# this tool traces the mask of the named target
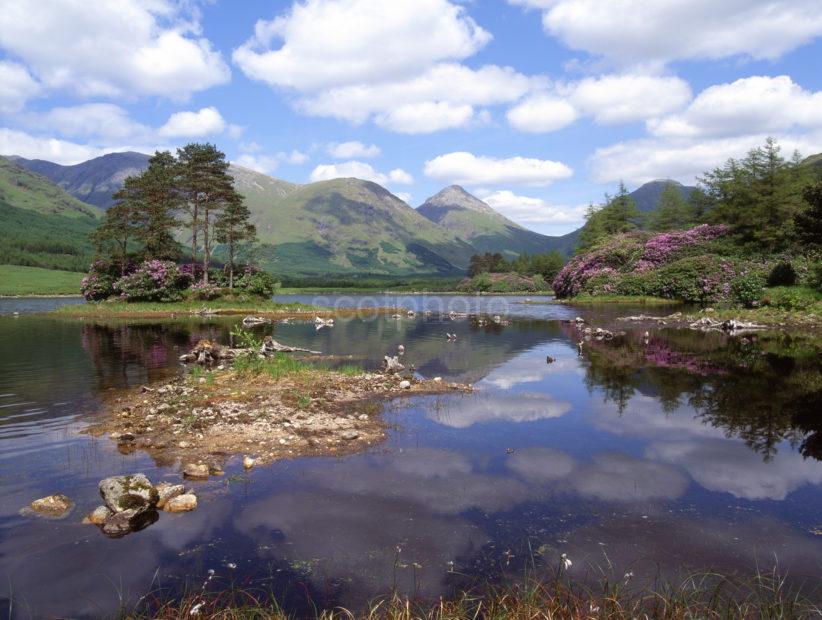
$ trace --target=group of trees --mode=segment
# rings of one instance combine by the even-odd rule
[[[701,223],[726,224],[738,243],[752,250],[771,253],[795,249],[822,246],[822,183],[815,178],[814,170],[803,163],[797,152],[789,160],[782,156],[775,140],[769,138],[763,146],[752,149],[742,159],[730,159],[723,165],[705,173],[698,180],[698,185],[686,199],[678,186],[672,183],[666,186],[655,211],[644,215],[639,213],[625,186],[621,182],[615,197],[606,196],[604,205],[589,207],[577,244],[577,252],[585,252],[602,239],[614,234],[644,228],[659,232],[686,229]]]
[[[182,252],[175,233],[183,229],[191,239],[190,259],[193,264],[202,263],[204,283],[208,284],[208,269],[216,244],[225,246],[229,276],[229,287],[233,288],[235,267],[242,247],[255,239],[256,231],[242,197],[234,188],[224,153],[211,144],[191,143],[177,150],[176,157],[168,151],[156,152],[143,173],[126,178],[123,188],[113,195],[116,202],[106,213],[104,221],[92,235],[98,252],[121,265],[123,274],[130,260],[178,260]]]
[[[473,277],[482,273],[504,273],[515,272],[523,276],[541,275],[545,281],[550,283],[564,264],[564,258],[557,250],[549,252],[531,255],[524,253],[509,261],[500,253],[486,253],[482,255],[473,255],[470,260],[469,267],[469,275]]]

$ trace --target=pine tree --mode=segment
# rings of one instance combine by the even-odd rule
[[[581,253],[586,251],[593,247],[606,233],[601,212],[602,209],[590,204],[586,211],[585,218],[586,222],[580,231],[575,248],[575,253]]]
[[[633,230],[637,227],[633,220],[639,218],[640,214],[633,199],[630,196],[623,182],[620,182],[617,193],[614,197],[607,200],[605,207],[601,210],[603,219],[603,225],[606,233],[611,234],[625,232]]]
[[[182,197],[177,188],[179,179],[177,163],[169,151],[155,153],[149,161],[148,168],[138,176],[136,185],[138,198],[135,218],[137,226],[137,238],[143,243],[145,259],[176,260],[179,255],[178,244],[174,237],[174,230],[178,223],[175,217],[175,211],[182,205]]]
[[[686,228],[692,223],[692,219],[689,206],[682,195],[681,189],[674,183],[667,183],[660,197],[659,203],[650,218],[650,228],[655,231],[677,230]]]
[[[798,213],[795,220],[796,234],[799,242],[805,247],[818,250],[822,249],[822,182],[818,182],[813,185],[806,187],[803,192],[803,196],[807,204],[806,208]]]
[[[116,203],[107,210],[103,221],[91,236],[99,254],[108,256],[110,260],[119,264],[121,275],[125,275],[129,257],[129,247],[137,235],[137,226],[135,222],[135,215],[139,209],[140,195],[138,177],[131,176],[125,179],[123,187],[112,195]]]
[[[198,239],[202,239],[204,276],[204,281],[208,283],[208,270],[212,249],[213,226],[216,217],[228,204],[237,199],[238,194],[233,187],[233,181],[227,171],[229,166],[225,159],[225,155],[212,144],[203,144],[191,143],[178,150],[178,158],[181,174],[181,187],[185,200],[185,208],[189,215],[188,224],[191,230],[192,258],[193,263],[197,261]]]
[[[226,245],[228,256],[229,280],[229,288],[233,290],[234,282],[234,274],[236,263],[236,258],[242,242],[252,242],[256,236],[256,227],[250,221],[250,213],[241,196],[237,195],[227,203],[217,219],[214,228],[215,238],[218,242]]]

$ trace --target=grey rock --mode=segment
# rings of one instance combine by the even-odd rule
[[[116,513],[132,509],[141,510],[153,509],[159,498],[157,490],[144,474],[139,473],[134,475],[109,477],[99,482],[99,491],[107,507]]]

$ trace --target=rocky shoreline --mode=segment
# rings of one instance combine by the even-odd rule
[[[103,421],[90,427],[87,432],[96,436],[109,436],[124,454],[141,449],[161,465],[177,464],[188,477],[206,477],[220,474],[226,460],[233,455],[244,455],[259,465],[281,459],[313,455],[338,455],[359,451],[386,438],[386,426],[380,415],[384,401],[402,396],[473,391],[470,385],[443,382],[440,378],[422,380],[403,372],[357,373],[311,368],[276,376],[265,372],[247,373],[236,370],[230,363],[237,352],[202,342],[185,359],[212,362],[211,370],[188,373],[176,379],[119,393],[106,402],[107,415]]]

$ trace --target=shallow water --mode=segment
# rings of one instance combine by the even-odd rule
[[[155,588],[171,592],[200,587],[214,569],[208,588],[236,585],[277,593],[295,613],[308,613],[307,600],[353,606],[393,588],[431,598],[478,580],[519,572],[526,561],[535,561],[539,570],[554,571],[563,552],[574,561],[569,575],[584,581],[605,570],[619,578],[630,570],[637,581],[697,569],[744,571],[773,566],[775,557],[796,583],[818,584],[822,570],[822,449],[820,340],[800,335],[763,334],[746,339],[681,330],[652,330],[648,344],[635,329],[608,341],[589,340],[577,354],[578,331],[566,320],[582,314],[594,325],[626,330],[613,317],[642,311],[623,307],[601,310],[542,304],[521,304],[517,298],[396,296],[372,304],[459,312],[481,310],[512,317],[509,325],[478,325],[470,319],[429,316],[337,319],[335,327],[317,330],[307,322],[273,327],[274,338],[282,342],[319,350],[371,367],[400,343],[420,375],[476,383],[477,393],[396,400],[385,412],[393,426],[389,440],[366,453],[347,457],[294,459],[245,472],[235,458],[222,478],[193,484],[201,500],[197,511],[181,515],[165,514],[147,529],[113,541],[79,520],[99,503],[97,481],[113,474],[144,472],[154,481],[179,479],[178,467],[157,465],[143,453],[120,454],[112,442],[80,432],[97,417],[101,397],[111,389],[151,382],[181,371],[175,360],[190,343],[202,337],[225,339],[236,319],[192,319],[158,322],[101,322],[8,314],[8,300],[0,300],[0,457],[0,615],[7,614],[11,598],[15,617],[54,615],[101,616]],[[57,521],[20,516],[18,511],[31,500],[54,492],[64,492],[78,503],[70,517]],[[354,297],[326,299],[330,305],[355,303]],[[444,332],[457,333],[457,342],[448,342]]]

